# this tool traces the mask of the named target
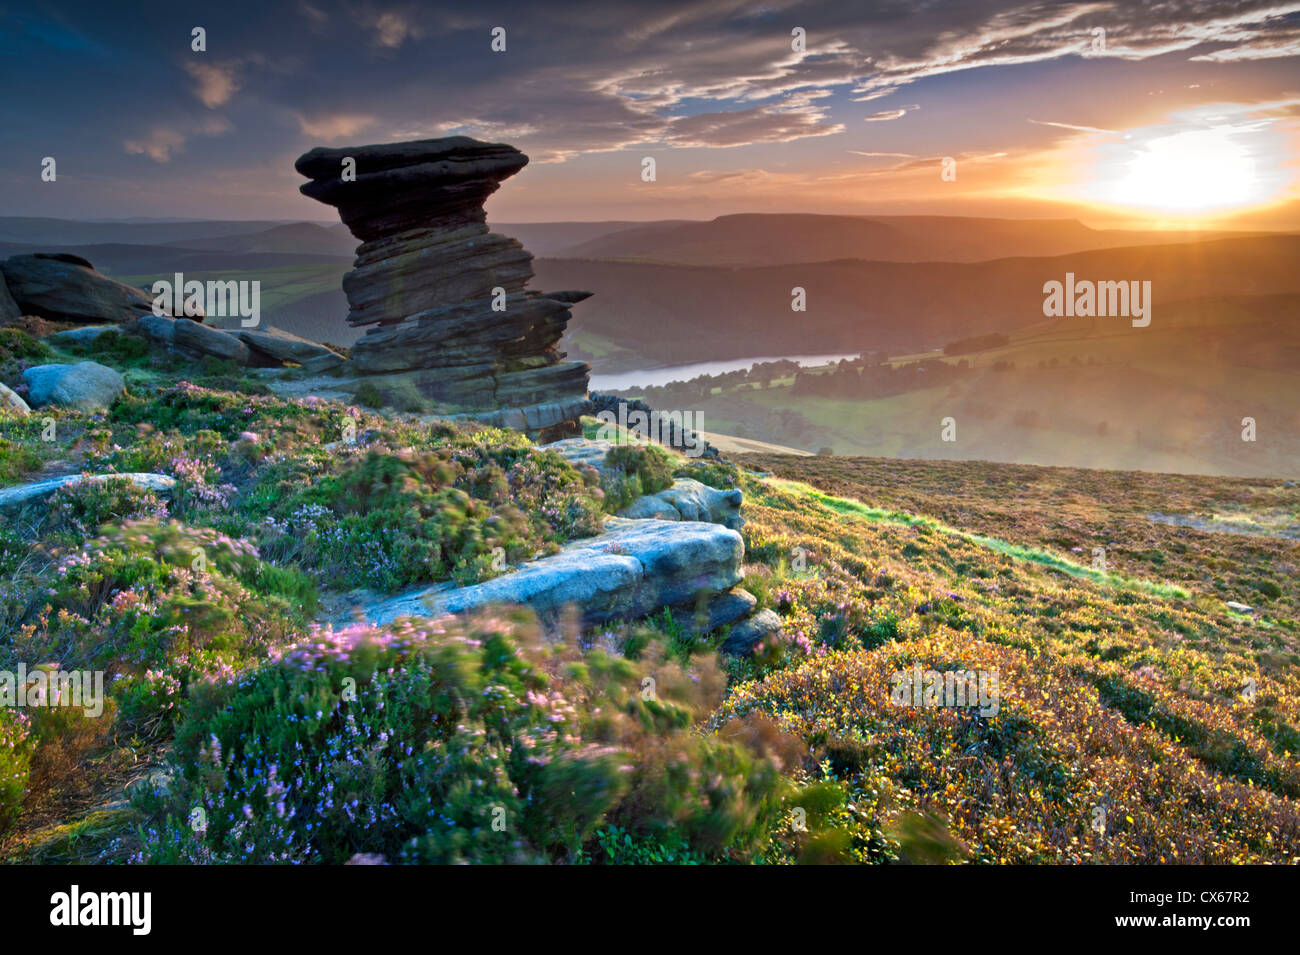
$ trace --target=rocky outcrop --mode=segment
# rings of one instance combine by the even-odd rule
[[[605,422],[619,425],[646,438],[652,438],[696,458],[717,459],[720,452],[697,432],[685,426],[672,415],[661,414],[639,399],[626,399],[618,396],[593,392],[589,396],[591,412]]]
[[[740,529],[744,523],[741,513],[743,493],[740,489],[718,490],[693,479],[676,479],[672,487],[660,492],[639,498],[621,512],[619,516],[636,519],[653,519],[675,521],[698,521],[721,524],[732,529]],[[612,441],[600,439],[572,438],[541,445],[540,450],[554,450],[577,468],[592,467],[604,477],[607,473],[605,457],[616,444]]]
[[[364,619],[382,625],[405,616],[423,617],[463,613],[494,604],[530,605],[544,622],[552,625],[568,607],[576,609],[585,625],[642,617],[665,607],[693,608],[701,597],[719,602],[716,627],[728,623],[727,612],[743,615],[753,606],[742,598],[721,603],[715,599],[740,583],[743,542],[738,533],[715,524],[610,519],[604,534],[567,545],[560,553],[521,565],[520,569],[477,585],[457,589],[446,585],[418,589],[360,609]]]
[[[113,326],[105,325],[94,325],[64,330],[47,336],[47,341],[52,344],[59,345],[87,345],[92,343],[104,333],[111,330]]]
[[[750,655],[766,638],[780,633],[782,625],[780,617],[772,610],[766,609],[733,626],[720,648],[721,652],[737,656]]]
[[[324,346],[276,328],[269,328],[256,330],[240,330],[237,337],[252,350],[252,358],[268,358],[272,364],[295,363],[310,373],[318,373],[332,369],[343,363],[343,358]]]
[[[50,364],[30,367],[22,373],[28,388],[28,404],[37,408],[49,405],[68,407],[86,411],[104,409],[123,392],[125,384],[121,375],[112,369],[92,361],[73,364]]]
[[[399,395],[413,387],[420,395],[464,412],[573,406],[586,399],[588,365],[564,360],[557,346],[570,317],[570,307],[591,293],[574,291],[544,294],[524,289],[532,275],[531,256],[517,241],[488,231],[483,204],[504,179],[520,171],[529,159],[511,146],[452,137],[403,143],[312,150],[297,159],[296,169],[311,180],[300,188],[304,194],[338,208],[343,221],[360,241],[353,269],[342,281],[350,306],[349,323],[369,329],[351,349],[351,369],[383,395]]]
[[[141,289],[118,282],[96,271],[90,262],[79,256],[63,253],[35,253],[13,256],[0,263],[0,269],[9,293],[22,313],[63,321],[125,323],[152,312],[152,299]]]
[[[208,356],[251,367],[282,367],[287,363],[297,364],[313,374],[330,370],[343,363],[343,358],[324,346],[274,328],[256,329],[223,329],[186,318],[175,318],[150,314],[122,327],[124,332],[142,337],[170,353],[193,359]],[[84,331],[77,329],[63,334],[69,335]]]
[[[22,312],[9,291],[2,271],[0,271],[0,328],[22,317]]]
[[[677,479],[672,487],[655,494],[643,496],[621,511],[619,515],[630,518],[655,518],[667,520],[702,521],[721,524],[726,527],[739,530],[744,522],[740,512],[744,493],[739,489],[719,490],[692,479]]]
[[[125,473],[119,474],[70,475],[13,487],[0,489],[0,513],[16,511],[26,505],[46,499],[64,486],[86,482],[102,482],[110,480],[126,480],[140,487],[164,493],[170,492],[175,484],[175,479],[169,476],[155,473]]]
[[[30,408],[26,401],[1,382],[0,384],[0,411],[18,415],[25,415],[30,412]]]

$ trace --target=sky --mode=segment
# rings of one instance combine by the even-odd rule
[[[514,144],[532,160],[488,202],[492,221],[705,219],[734,212],[894,213],[1079,217],[1101,226],[1300,228],[1300,2],[1018,3],[1005,0],[675,3],[661,0],[404,3],[385,0],[228,0],[222,3],[0,3],[0,214],[76,218],[334,219],[332,210],[298,194],[294,158],[316,145],[343,146],[460,134]],[[41,179],[46,158],[55,159],[55,181]],[[643,179],[646,158],[655,160],[654,181]],[[202,27],[205,49],[195,50],[194,28]]]

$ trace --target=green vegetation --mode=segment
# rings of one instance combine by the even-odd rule
[[[164,472],[177,482],[167,495],[118,480],[73,485],[0,524],[0,670],[50,665],[103,671],[108,695],[100,717],[72,708],[0,709],[0,859],[31,862],[346,862],[359,855],[394,862],[657,864],[840,862],[1286,862],[1300,860],[1300,592],[1294,524],[1300,490],[1281,481],[1155,475],[974,463],[744,455],[738,468],[635,443],[609,452],[602,479],[511,431],[370,412],[341,402],[260,395],[237,369],[208,365],[187,381],[128,346],[101,354],[136,377],[106,414],[56,413],[54,440],[44,440],[39,418],[0,414],[0,461],[10,484],[36,469]],[[679,608],[587,632],[571,624],[545,634],[527,612],[338,627],[353,590],[479,581],[601,529],[604,515],[683,476],[745,492],[745,586],[783,625],[742,659],[717,655],[728,629],[703,634]],[[896,679],[914,669],[996,675],[995,707],[900,705]]]

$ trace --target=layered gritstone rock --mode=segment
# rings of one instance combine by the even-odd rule
[[[483,204],[503,180],[521,170],[529,159],[511,146],[452,137],[393,144],[312,150],[296,160],[296,169],[311,180],[300,188],[304,194],[338,208],[343,221],[360,241],[353,269],[343,279],[351,324],[368,330],[351,349],[351,369],[383,393],[398,395],[413,386],[423,396],[466,410],[520,409],[535,431],[554,429],[584,411],[589,365],[564,361],[558,343],[571,316],[570,307],[591,293],[572,291],[544,294],[524,289],[532,274],[532,256],[517,241],[488,231]]]

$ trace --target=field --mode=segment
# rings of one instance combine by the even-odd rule
[[[902,805],[942,818],[970,857],[991,861],[1190,862],[1297,859],[1300,782],[1300,670],[1297,576],[1300,489],[1280,482],[1191,478],[971,463],[751,456],[739,458],[743,467],[772,471],[774,477],[751,485],[748,558],[776,571],[771,589],[794,637],[815,647],[809,658],[734,688],[722,712],[727,716],[756,711],[775,717],[816,746],[828,772],[849,784],[855,806]],[[998,671],[1003,707],[992,721],[945,709],[901,710],[889,702],[887,676],[920,662],[923,667]],[[1149,519],[1156,512],[1214,525],[1203,531]],[[1104,563],[1094,563],[1093,547],[1104,547]]]
[[[994,461],[1165,472],[1293,477],[1300,454],[1300,413],[1296,409],[1300,330],[1287,316],[1297,307],[1294,296],[1256,296],[1171,304],[1144,330],[1113,319],[1063,319],[1043,322],[1009,335],[1006,345],[957,356],[934,352],[877,358],[888,368],[912,367],[911,377],[882,394],[854,370],[823,368],[769,381],[730,380],[703,395],[695,384],[638,391],[653,407],[695,409],[709,430],[815,451],[825,448],[842,455]],[[1254,420],[1254,440],[1242,440],[1245,418]],[[955,426],[951,441],[944,439],[942,422],[950,417]]]

